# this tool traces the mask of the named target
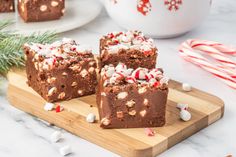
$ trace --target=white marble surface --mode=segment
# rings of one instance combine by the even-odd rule
[[[213,7],[210,15],[203,25],[197,29],[179,38],[162,40],[157,40],[156,43],[158,45],[160,54],[159,59],[159,66],[164,68],[167,75],[176,80],[183,82],[187,82],[198,88],[216,95],[223,99],[226,105],[224,118],[173,147],[159,156],[163,157],[177,157],[181,156],[196,157],[223,157],[229,154],[236,155],[236,91],[231,89],[211,75],[197,67],[191,64],[186,62],[180,58],[176,49],[181,42],[188,38],[198,38],[214,40],[234,45],[236,46],[236,0],[213,0]],[[85,157],[96,156],[111,157],[119,156],[71,134],[63,130],[64,138],[62,142],[53,145],[49,140],[50,135],[53,131],[62,129],[51,127],[36,118],[22,112],[10,106],[5,96],[7,83],[5,81],[5,85],[0,85],[0,157],[43,157],[60,156],[59,151],[60,147],[67,144],[71,145],[74,153],[69,156],[78,157]],[[81,28],[66,33],[61,35],[77,39],[84,44],[91,44],[95,51],[98,52],[98,39],[101,35],[110,31],[121,30],[111,19],[110,20],[104,11],[98,18],[89,24]]]

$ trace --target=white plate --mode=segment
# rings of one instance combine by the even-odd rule
[[[24,23],[17,13],[4,13],[0,14],[0,20],[5,19],[16,19],[16,23],[10,28],[16,30],[20,33],[27,35],[32,33],[35,32],[55,31],[59,33],[71,30],[82,26],[88,23],[98,16],[102,8],[102,5],[97,1],[99,0],[66,0],[66,10],[65,14],[61,19],[52,21],[40,22]]]

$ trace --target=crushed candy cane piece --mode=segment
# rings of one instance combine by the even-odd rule
[[[142,68],[137,68],[139,69],[134,70],[132,74],[132,76],[136,78],[137,79],[142,79],[140,80],[145,79],[146,79],[146,69]]]
[[[53,103],[49,103],[47,102],[44,107],[44,110],[48,111],[52,111],[54,107],[54,104]]]
[[[59,150],[61,155],[64,156],[65,156],[72,153],[72,150],[70,146],[68,145],[65,146],[60,148],[60,150]]]
[[[55,109],[57,113],[60,112],[64,110],[63,106],[62,106],[58,104]]]
[[[145,134],[148,136],[155,136],[155,132],[150,128],[145,128]]]
[[[62,137],[62,133],[60,131],[56,131],[52,133],[50,138],[52,142],[56,142],[55,143],[59,141]]]
[[[110,84],[128,83],[133,84],[133,83],[137,83],[142,86],[148,85],[151,87],[158,88],[160,87],[161,88],[164,87],[165,89],[168,84],[169,79],[163,75],[163,71],[161,68],[157,68],[150,70],[146,68],[140,68],[140,67],[136,69],[135,70],[130,68],[128,70],[126,65],[122,63],[120,63],[115,67],[112,65],[105,65],[103,69],[102,67],[101,74],[102,78],[104,79],[104,83],[103,85],[104,87],[109,85]]]

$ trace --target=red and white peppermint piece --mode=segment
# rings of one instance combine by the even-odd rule
[[[62,106],[58,104],[55,109],[56,113],[60,112],[64,110],[63,106]]]
[[[112,39],[113,38],[115,37],[114,33],[109,33],[108,32],[107,37]]]
[[[148,81],[153,77],[148,73],[145,74],[145,79]]]
[[[127,82],[130,83],[135,83],[136,81],[136,79],[134,77],[130,76],[129,75],[126,79]]]
[[[123,79],[121,78],[125,77],[123,73],[121,72],[117,72],[113,73],[112,77],[113,77],[117,79]]]
[[[151,9],[151,2],[150,4],[149,0],[138,0],[137,9],[139,12],[146,16],[149,11],[150,13]]]
[[[158,81],[156,81],[153,85],[153,87],[157,88],[158,87],[160,86],[160,82]]]
[[[160,82],[153,78],[152,77],[149,81],[150,85],[154,87],[159,87],[160,86]]]
[[[152,86],[156,81],[156,79],[155,78],[151,78],[149,81],[149,82]]]
[[[143,68],[139,68],[137,69],[134,71],[133,70],[132,76],[136,78],[137,79],[143,79],[141,80],[146,79],[146,70]]]
[[[150,128],[145,128],[145,134],[148,136],[155,136],[155,132]]]
[[[163,77],[163,73],[158,69],[153,69],[149,72],[149,76],[150,74],[152,78],[156,78],[161,79],[159,78]]]
[[[161,78],[160,83],[162,86],[163,84],[168,85],[169,79],[170,78],[164,77],[162,78]]]

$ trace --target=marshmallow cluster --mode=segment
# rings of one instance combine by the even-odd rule
[[[130,49],[134,49],[143,51],[146,54],[151,53],[153,48],[155,48],[153,39],[145,37],[142,32],[138,31],[130,31],[126,32],[114,32],[107,34],[106,38],[107,37],[109,39],[106,44],[109,45],[104,49],[107,49],[109,53],[116,53],[121,49],[126,49],[124,50]]]
[[[84,45],[80,45],[75,42],[74,40],[67,38],[63,38],[63,39],[59,41],[55,41],[54,43],[50,44],[43,44],[35,43],[27,44],[27,43],[23,46],[28,47],[35,52],[33,60],[42,63],[40,64],[42,68],[43,69],[49,69],[53,66],[59,63],[59,62],[63,62],[65,60],[73,58],[77,58],[77,56],[85,54],[89,54],[93,52],[92,51],[90,47]]]
[[[159,87],[165,84],[166,85],[168,85],[168,78],[164,77],[162,69],[157,68],[155,69],[149,70],[145,68],[139,68],[135,69],[127,68],[126,64],[120,63],[115,67],[112,65],[107,65],[102,69],[101,74],[104,80],[104,86],[106,86],[110,84],[120,84],[121,82],[130,83],[145,84],[154,87]]]

